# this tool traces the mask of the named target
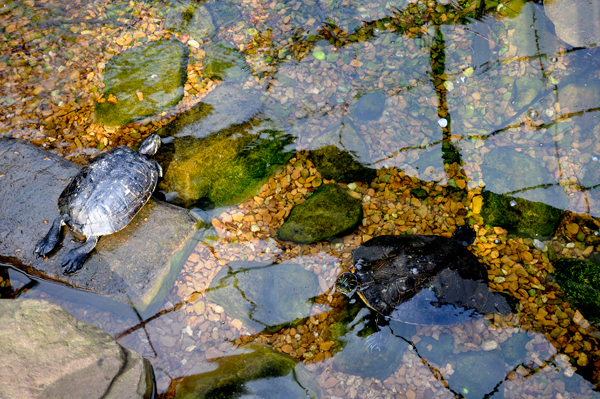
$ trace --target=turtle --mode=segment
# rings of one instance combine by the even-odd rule
[[[383,235],[372,238],[353,251],[353,265],[351,269],[340,274],[336,282],[336,289],[350,297],[356,292],[365,304],[375,312],[377,332],[369,337],[368,343],[370,347],[378,349],[385,340],[380,328],[386,326],[391,320],[420,325],[446,325],[460,323],[474,317],[494,313],[505,315],[514,312],[514,299],[503,293],[491,292],[488,285],[488,277],[487,268],[465,247],[472,243],[475,237],[474,231],[471,227],[459,228],[452,238],[432,235]]]
[[[76,233],[87,236],[85,243],[81,246],[70,251],[64,258],[62,264],[65,274],[74,273],[82,267],[96,245],[100,236],[114,233],[126,227],[149,199],[156,188],[158,177],[162,177],[162,168],[157,162],[146,157],[157,152],[162,142],[158,135],[152,134],[141,142],[138,152],[127,146],[119,146],[97,156],[73,178],[62,192],[58,199],[59,216],[54,220],[46,236],[37,243],[33,253],[45,258],[56,246],[59,241],[61,228],[66,225]]]

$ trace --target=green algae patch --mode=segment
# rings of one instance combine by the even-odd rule
[[[555,272],[554,276],[568,299],[588,320],[596,324],[600,323],[600,283],[600,265],[586,260],[567,258],[563,258],[554,263]]]
[[[175,137],[172,144],[168,144],[157,154],[156,159],[163,166],[164,178],[159,183],[159,189],[177,196],[170,202],[187,207],[194,206],[200,202],[218,206],[224,206],[239,203],[255,195],[267,179],[288,161],[294,153],[287,147],[293,139],[281,131],[270,129],[267,121],[255,118],[249,122],[228,128],[201,138],[191,136]],[[183,114],[160,131],[160,135],[172,135],[192,126],[211,112],[211,105],[201,103],[196,107]]]
[[[335,184],[327,184],[318,188],[312,196],[308,198],[305,202],[294,207],[286,220],[277,233],[279,239],[308,244],[340,236],[354,229],[362,221],[363,211],[360,202],[350,196],[347,190]]]
[[[209,38],[215,34],[217,29],[214,23],[210,12],[206,5],[197,3],[192,1],[178,1],[169,4],[169,8],[166,13],[164,28],[173,32],[183,33],[187,33],[194,39],[198,41]]]
[[[207,296],[209,300],[222,306],[227,314],[233,318],[239,319],[247,327],[260,331],[264,330],[272,332],[280,330],[283,326],[294,324],[309,316],[313,300],[318,292],[318,277],[313,273],[308,271],[296,264],[273,264],[253,262],[233,262],[219,271],[211,283]]]
[[[372,181],[377,175],[376,170],[366,167],[360,162],[356,160],[349,151],[341,150],[336,145],[330,145],[311,152],[311,156],[315,162],[315,165],[324,178],[341,182],[348,183],[358,181]]]
[[[182,99],[184,94],[184,87],[187,77],[187,66],[189,53],[187,47],[177,40],[159,40],[133,48],[111,58],[108,62],[103,74],[103,78],[105,86],[103,93],[104,102],[96,104],[96,115],[99,121],[107,125],[122,125],[144,117],[152,116],[170,109]]]
[[[185,377],[173,383],[171,389],[175,391],[174,398],[179,399],[229,398],[248,396],[266,398],[277,398],[285,391],[285,398],[315,398],[316,394],[306,387],[306,381],[302,381],[302,370],[298,370],[296,363],[293,359],[265,345],[255,344],[244,347],[245,353],[219,358],[213,364],[217,365],[217,370]]]
[[[484,200],[481,214],[486,225],[503,227],[511,234],[533,238],[543,239],[551,237],[556,230],[564,213],[564,211],[542,203],[530,201],[520,198],[497,194],[484,190],[482,194]]]
[[[248,78],[249,74],[248,72],[249,68],[243,55],[236,49],[228,47],[221,43],[213,43],[205,46],[206,56],[203,60],[203,67],[202,72],[204,77],[213,80],[230,81],[241,82]]]

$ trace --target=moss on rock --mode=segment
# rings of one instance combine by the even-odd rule
[[[600,265],[586,260],[566,258],[563,258],[554,263],[555,277],[568,299],[587,319],[596,324],[600,324]]]
[[[314,194],[303,203],[295,206],[286,220],[277,233],[279,239],[308,244],[328,239],[345,234],[355,228],[362,221],[363,211],[360,202],[350,196],[345,189],[335,184],[327,184],[318,188]]]
[[[519,198],[512,197],[505,195],[500,195],[484,190],[482,194],[484,199],[481,215],[487,225],[503,227],[511,234],[541,239],[547,238],[552,236],[556,230],[564,213],[564,211],[545,204],[540,202],[534,202]]]
[[[96,113],[98,120],[107,125],[122,125],[141,118],[154,115],[167,110],[176,105],[182,98],[184,94],[184,85],[187,78],[188,48],[177,40],[167,40],[163,39],[138,46],[117,55],[110,59],[103,73],[104,87],[104,102],[96,104]]]
[[[256,118],[249,122],[233,126],[200,139],[191,136],[175,137],[172,144],[167,144],[156,156],[157,161],[163,166],[164,178],[159,184],[159,189],[169,193],[176,193],[177,197],[171,202],[188,207],[200,202],[207,202],[216,206],[223,206],[238,203],[256,194],[266,179],[291,158],[292,152],[286,147],[293,141],[290,136],[279,131],[269,129],[265,121]],[[164,136],[174,134],[210,114],[211,106],[203,103],[182,115],[158,133]]]

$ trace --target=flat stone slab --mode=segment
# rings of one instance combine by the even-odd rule
[[[46,259],[37,257],[33,252],[35,245],[47,232],[52,222],[58,215],[57,201],[62,191],[81,166],[20,140],[12,139],[0,139],[0,221],[0,260],[4,260],[33,274],[37,274],[135,306],[144,315],[150,315],[159,308],[175,280],[182,266],[180,261],[190,249],[185,244],[196,229],[196,223],[187,210],[152,199],[147,203],[129,225],[117,233],[101,237],[96,248],[81,270],[71,275],[64,275],[61,265],[63,257],[72,249],[81,245],[82,236],[75,237],[68,227],[63,228],[62,239],[56,250]]]
[[[0,357],[3,361],[0,365],[0,379],[2,383],[1,398],[86,398],[139,399],[152,397],[153,387],[152,366],[138,354],[117,344],[111,336],[94,325],[78,320],[58,306],[42,300],[24,299],[1,299],[0,304]]]

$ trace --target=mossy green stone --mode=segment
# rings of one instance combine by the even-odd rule
[[[558,260],[554,265],[555,273],[555,277],[568,299],[589,320],[596,324],[600,324],[600,265],[586,260],[564,258]]]
[[[207,296],[209,300],[222,306],[227,314],[242,321],[246,327],[257,330],[278,331],[282,326],[294,324],[298,321],[309,316],[313,298],[318,294],[318,277],[313,273],[308,271],[296,264],[274,264],[251,262],[233,262],[219,271],[211,283]]]
[[[249,68],[244,57],[240,52],[233,48],[228,47],[220,43],[215,43],[205,46],[206,56],[203,60],[203,67],[202,72],[204,77],[212,80],[233,81],[242,81],[248,78],[249,74],[248,72]]]
[[[178,197],[170,202],[187,207],[193,206],[199,201],[208,202],[217,206],[223,206],[235,204],[253,196],[258,192],[268,177],[289,160],[293,154],[287,147],[293,140],[290,136],[279,131],[258,128],[262,120],[254,119],[247,123],[231,127],[198,139],[191,136],[175,137],[172,144],[166,144],[156,156],[156,160],[162,165],[165,175],[159,183],[159,189],[169,193],[177,193]],[[205,117],[211,111],[211,106],[200,102],[198,106],[182,114],[158,133],[162,135],[172,135],[189,125]]]
[[[362,221],[363,211],[360,202],[349,195],[347,190],[335,184],[326,184],[318,188],[314,194],[303,203],[295,206],[286,220],[277,233],[279,239],[308,244],[336,237],[351,231]]]
[[[280,397],[285,391],[285,397],[293,399],[300,398],[304,399],[317,397],[314,393],[307,389],[296,377],[294,370],[296,366],[296,361],[268,346],[257,344],[252,344],[244,347],[246,353],[219,358],[214,363],[219,366],[216,370],[186,377],[174,383],[175,399],[203,399],[245,397],[249,395],[253,397],[270,398]]]
[[[198,41],[211,37],[216,33],[216,27],[210,12],[208,8],[203,4],[199,4],[193,1],[175,1],[169,4],[169,8],[166,14],[164,28],[173,32],[188,33],[194,39]]]
[[[556,230],[564,213],[564,211],[545,204],[540,202],[535,202],[505,195],[500,195],[484,190],[482,194],[484,199],[481,214],[486,225],[503,227],[511,234],[533,238],[543,239],[551,237]],[[513,201],[517,203],[514,206],[510,204]]]
[[[184,85],[187,78],[188,48],[177,40],[163,40],[146,43],[126,51],[110,59],[103,74],[103,78],[105,86],[103,91],[105,102],[96,104],[96,114],[99,121],[107,125],[122,125],[144,117],[155,115],[170,109],[180,101],[184,93]],[[118,100],[116,104],[111,103],[108,99],[111,94]],[[138,97],[138,92],[143,94],[142,102]]]
[[[366,167],[352,156],[349,151],[340,150],[336,145],[329,145],[324,147],[311,151],[311,156],[315,162],[315,165],[324,178],[328,179],[332,179],[338,182],[348,183],[358,181],[362,181],[371,182],[377,175],[376,170]]]

